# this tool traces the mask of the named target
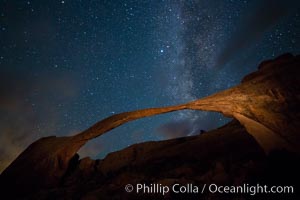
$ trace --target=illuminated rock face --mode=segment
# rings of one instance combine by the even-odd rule
[[[265,61],[259,66],[259,70],[245,77],[240,85],[188,104],[189,108],[201,110],[216,111],[237,119],[257,141],[266,152],[280,148],[285,148],[294,151],[299,151],[300,139],[299,129],[300,127],[299,119],[300,83],[300,56],[295,57],[289,54],[285,54],[272,61]]]
[[[299,152],[300,138],[299,130],[300,126],[299,119],[299,101],[300,97],[299,90],[300,82],[299,78],[300,66],[300,57],[287,54],[270,61],[266,61],[262,63],[257,71],[245,77],[240,85],[204,98],[186,104],[161,108],[153,108],[117,114],[100,121],[90,128],[74,136],[68,137],[50,137],[42,138],[33,143],[22,153],[18,157],[0,176],[1,188],[7,188],[7,190],[15,188],[19,188],[19,194],[29,194],[42,188],[58,187],[62,183],[72,167],[78,164],[78,157],[76,153],[86,142],[103,134],[116,127],[133,120],[154,115],[186,109],[200,110],[221,112],[225,115],[236,119],[245,129],[241,132],[251,134],[266,154],[273,150],[283,148],[295,152]],[[115,168],[128,164],[128,162],[119,161],[109,162],[104,160],[99,167],[100,173],[106,173]],[[204,138],[208,137],[203,135],[201,143],[205,143],[212,152],[215,144]],[[225,129],[222,133],[226,134],[225,138],[233,137],[236,141],[243,140],[244,136],[235,137]],[[188,151],[188,149],[178,149],[174,148],[178,151]],[[164,144],[176,146],[176,141],[173,145],[172,142]],[[209,151],[205,149],[205,155],[210,155]],[[245,148],[253,148],[246,144]],[[241,150],[241,152],[246,152],[246,150]],[[130,161],[133,156],[129,156]],[[109,155],[106,160],[111,158]]]

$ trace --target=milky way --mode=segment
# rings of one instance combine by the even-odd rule
[[[243,76],[255,70],[262,60],[273,58],[285,52],[299,53],[299,35],[300,30],[299,3],[291,0],[283,1],[260,1],[200,0],[178,1],[165,0],[157,1],[124,0],[120,1],[56,0],[41,1],[35,0],[0,0],[0,95],[0,170],[4,167],[29,144],[38,138],[53,135],[61,136],[75,134],[87,128],[96,122],[115,113],[151,107],[158,107],[183,103],[206,96],[238,84]],[[199,134],[200,130],[209,130],[217,127],[230,120],[218,114],[192,111],[181,111],[173,113],[140,120],[125,125],[112,131],[108,134],[91,142],[80,152],[82,156],[87,155],[100,158],[108,153],[138,142],[164,139],[188,135]]]

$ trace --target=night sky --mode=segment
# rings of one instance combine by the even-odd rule
[[[242,1],[224,0],[188,0],[184,1],[168,0],[121,0],[38,0],[34,1],[10,0],[0,0],[0,171],[25,148],[36,139],[50,135],[63,136],[75,134],[87,128],[102,119],[116,113],[151,107],[158,107],[183,103],[206,96],[238,84],[245,75],[255,70],[261,61],[273,58],[283,53],[290,52],[294,54],[300,54],[300,2],[290,0],[278,1],[246,0]],[[196,111],[182,111],[139,120],[122,126],[91,142],[80,153],[82,157],[88,155],[94,158],[103,158],[107,153],[118,150],[138,142],[167,139],[181,136],[199,134],[200,130],[209,130],[220,126],[230,120],[219,114]]]

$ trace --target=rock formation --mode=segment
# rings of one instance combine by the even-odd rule
[[[211,160],[223,159],[225,154],[232,155],[234,159],[239,161],[243,157],[247,158],[256,155],[255,159],[263,157],[274,151],[283,149],[298,154],[300,142],[299,103],[300,96],[299,89],[300,83],[299,72],[300,56],[294,56],[290,54],[285,54],[275,59],[261,63],[257,71],[246,76],[238,86],[229,89],[195,101],[180,105],[161,108],[153,108],[117,114],[107,118],[97,123],[90,128],[76,135],[68,137],[57,137],[53,136],[39,139],[22,152],[0,176],[0,186],[4,193],[10,196],[17,195],[24,197],[33,197],[39,199],[54,191],[56,197],[64,197],[59,188],[68,187],[69,197],[73,199],[72,194],[76,194],[80,196],[96,196],[107,192],[108,188],[103,185],[107,183],[114,184],[113,178],[107,182],[107,176],[113,172],[122,174],[127,177],[136,177],[132,172],[119,172],[125,168],[133,165],[137,171],[147,164],[157,163],[163,166],[161,172],[168,168],[168,164],[164,166],[164,161],[174,163],[174,171],[178,163],[174,159],[178,160],[182,159],[188,163],[192,160],[196,162],[205,160],[207,166],[213,165]],[[85,143],[94,138],[98,137],[112,129],[130,121],[141,118],[185,109],[201,110],[219,112],[236,120],[221,128],[196,137],[135,145],[119,152],[108,155],[104,160],[96,161],[86,158],[78,161],[77,152]],[[225,181],[232,175],[224,173],[223,164],[218,163],[214,173],[200,176],[199,171],[197,181],[209,179],[204,177],[220,176]],[[169,173],[195,176],[194,167],[199,166],[191,164],[185,168],[179,167],[178,171]],[[90,178],[98,183],[88,185],[89,189],[85,188],[77,189],[83,186],[79,180],[81,176]],[[119,185],[126,183],[117,176],[114,178],[119,181]],[[118,186],[111,186],[109,191],[118,190]],[[166,179],[161,181],[170,182],[175,181]],[[222,137],[225,142],[220,142]],[[92,188],[96,185],[98,189]],[[45,191],[37,194],[41,190]]]

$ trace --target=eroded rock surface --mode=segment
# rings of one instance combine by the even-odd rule
[[[216,111],[237,119],[257,141],[266,152],[280,148],[285,148],[294,151],[299,151],[300,139],[299,129],[300,125],[299,121],[300,111],[299,103],[300,101],[300,56],[295,57],[290,54],[285,54],[274,60],[264,62],[259,66],[259,70],[245,77],[240,85],[188,104],[188,108],[201,110]]]

